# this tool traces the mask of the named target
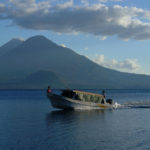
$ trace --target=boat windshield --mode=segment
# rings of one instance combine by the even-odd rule
[[[72,98],[73,98],[73,97],[75,94],[76,93],[72,90],[62,90],[62,94],[61,95],[65,97]]]

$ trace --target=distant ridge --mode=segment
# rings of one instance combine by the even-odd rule
[[[47,85],[51,85],[55,88],[80,88],[89,89],[95,88],[124,89],[130,88],[131,89],[146,89],[150,88],[150,76],[146,75],[139,74],[125,73],[106,68],[99,65],[93,62],[84,56],[78,54],[69,48],[60,46],[43,36],[39,35],[30,38],[25,41],[18,41],[18,44],[9,44],[12,46],[8,46],[8,43],[12,43],[12,40],[5,45],[0,48],[5,47],[5,52],[3,48],[4,54],[0,56],[0,89],[7,88],[30,88],[46,88]]]
[[[23,40],[18,38],[15,38],[11,40],[2,46],[0,48],[0,56],[10,51],[16,47],[20,45],[22,45],[20,44],[24,41]]]
[[[50,83],[50,85],[54,88],[65,88],[65,82],[62,77],[62,76],[56,73],[50,71],[40,70],[40,71],[33,73],[28,76],[23,80],[22,79],[22,84],[28,85],[27,86],[27,88],[29,84],[31,86],[29,87],[36,88],[40,89],[42,85],[42,87],[47,87],[48,83]]]

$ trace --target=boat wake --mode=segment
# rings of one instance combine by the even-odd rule
[[[116,103],[114,104],[114,108],[117,108],[115,109],[120,108],[150,108],[150,101],[136,101],[132,102],[129,102],[124,104],[120,104]]]
[[[115,109],[123,107],[122,106],[122,105],[116,102],[113,104],[113,108]]]

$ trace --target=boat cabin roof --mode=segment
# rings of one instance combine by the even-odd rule
[[[104,96],[100,94],[93,93],[81,91],[75,90],[62,90],[62,96],[63,96],[74,99],[86,102],[90,102],[101,103],[103,100],[105,102]]]
[[[90,95],[103,97],[103,95],[95,93],[88,92],[82,91],[74,90],[72,91],[76,93],[83,94]]]

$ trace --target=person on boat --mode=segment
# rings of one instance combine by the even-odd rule
[[[102,99],[101,104],[104,104],[104,99]]]
[[[47,93],[51,93],[52,91],[51,92],[51,88],[52,87],[48,86],[47,91]]]
[[[105,99],[105,90],[102,90],[102,94],[104,97]]]

